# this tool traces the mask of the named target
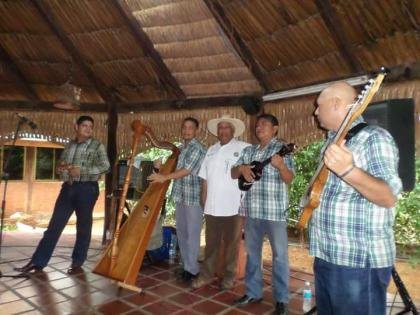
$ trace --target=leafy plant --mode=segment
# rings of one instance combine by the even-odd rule
[[[303,196],[306,190],[307,186],[309,182],[316,170],[319,163],[319,156],[321,148],[322,148],[323,142],[321,141],[309,145],[303,148],[293,155],[295,170],[295,176],[289,191],[289,198],[290,202],[289,211],[289,225],[294,226],[297,221],[298,221],[300,213],[300,209],[299,205],[301,197]]]
[[[416,159],[416,184],[413,190],[409,192],[404,192],[398,202],[396,207],[397,213],[394,227],[396,240],[398,243],[407,244],[420,244],[420,200],[420,159]]]
[[[171,154],[171,151],[153,147],[137,155],[142,161],[154,161],[161,158],[163,164]],[[166,225],[175,225],[175,204],[171,198],[169,198],[172,190],[172,183],[171,183],[166,193],[166,197],[165,212],[166,213],[163,224]],[[177,143],[174,144],[177,145]]]

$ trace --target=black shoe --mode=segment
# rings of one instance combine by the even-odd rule
[[[279,302],[277,302],[276,305],[275,310],[275,314],[278,315],[287,315],[288,313],[288,309],[287,304]]]
[[[43,270],[43,267],[33,264],[31,261],[25,265],[21,267],[15,267],[14,270],[23,273],[28,273],[32,271],[39,272]]]
[[[252,303],[258,303],[262,301],[262,298],[254,298],[249,296],[245,294],[245,295],[240,298],[235,300],[234,303],[238,305],[246,305]]]
[[[67,270],[67,274],[72,275],[83,273],[84,271],[82,267],[83,266],[77,265],[71,265],[69,269]]]
[[[182,278],[184,281],[189,282],[196,278],[198,275],[199,274],[195,274],[195,275],[189,272],[184,270],[182,277]]]

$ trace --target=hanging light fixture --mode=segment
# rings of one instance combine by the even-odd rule
[[[80,109],[80,101],[82,90],[81,88],[77,86],[72,83],[73,75],[73,61],[72,59],[69,73],[69,77],[67,81],[59,87],[57,99],[53,105],[56,108],[67,110],[76,110]]]

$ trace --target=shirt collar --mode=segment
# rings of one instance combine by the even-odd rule
[[[359,124],[360,123],[365,122],[365,121],[362,116],[360,116],[350,125],[349,130],[353,127]],[[327,139],[330,140],[334,138],[336,136],[337,132],[335,131],[328,131],[327,135]]]
[[[92,138],[93,137],[87,139],[87,140],[80,142],[77,141],[77,139],[73,139],[72,142],[75,144],[84,144],[84,143],[88,145],[91,143],[92,139]]]
[[[262,149],[261,150],[261,145],[259,143],[257,146],[257,150],[260,150],[264,151],[268,149],[271,145],[277,141],[277,138],[275,137],[273,137],[267,145]]]

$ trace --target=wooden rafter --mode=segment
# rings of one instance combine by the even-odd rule
[[[148,36],[144,31],[142,27],[136,18],[135,18],[125,0],[120,0],[116,1],[111,1],[119,11],[121,15],[128,25],[131,32],[137,42],[142,48],[145,54],[151,57],[154,62],[155,70],[162,81],[167,84],[173,89],[175,94],[178,99],[182,100],[186,99],[186,95],[166,65],[163,61],[160,54],[158,52],[154,47],[153,43]]]
[[[49,7],[45,4],[44,0],[36,0],[32,2],[36,8],[41,16],[48,25],[53,32],[58,38],[61,43],[70,55],[74,62],[78,64],[82,71],[93,84],[100,95],[107,103],[112,103],[115,97],[109,90],[106,86],[93,72],[83,57],[71,41],[67,36],[64,31],[56,20],[53,13]]]
[[[204,0],[204,1],[212,14],[230,41],[234,48],[241,58],[242,60],[262,87],[264,93],[269,92],[269,85],[265,77],[256,61],[253,56],[251,52],[231,22],[226,15],[223,8],[217,0]]]
[[[352,72],[356,73],[360,73],[364,70],[361,64],[355,56],[352,51],[351,45],[350,44],[345,36],[344,28],[341,22],[329,0],[315,0],[316,5],[326,26],[331,34],[341,54],[349,65]]]
[[[116,110],[118,113],[131,112],[137,112],[151,110],[188,109],[194,109],[207,108],[210,106],[236,106],[243,105],[245,101],[254,100],[256,96],[248,95],[250,96],[230,97],[202,98],[198,99],[187,99],[183,101],[176,100],[172,101],[162,101],[143,103],[122,103],[116,102],[112,103],[116,106]],[[49,102],[43,101],[36,104],[30,101],[12,101],[0,100],[0,110],[26,110],[49,111],[61,111],[53,107],[53,102]],[[82,103],[80,106],[80,111],[95,112],[110,112],[110,110],[106,104],[100,103]]]
[[[5,49],[0,45],[0,57],[6,64],[8,68],[15,77],[15,79],[26,95],[31,101],[37,102],[39,101],[39,97],[38,97],[36,92],[28,82],[25,76]]]

